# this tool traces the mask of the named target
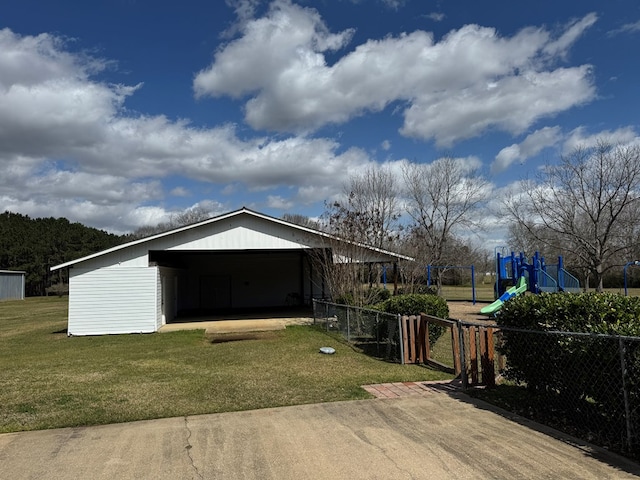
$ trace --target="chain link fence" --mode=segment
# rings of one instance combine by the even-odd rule
[[[468,333],[478,326],[460,322],[462,332],[463,384],[472,385],[476,382],[487,385],[492,383],[486,376],[496,374],[500,383],[521,388],[516,400],[518,413],[583,439],[636,458],[640,458],[640,338],[583,333],[526,330],[501,326],[482,326],[483,330],[491,332],[494,351],[485,353],[476,365],[472,360],[473,352],[482,350],[480,345],[473,345],[477,340],[477,335]]]
[[[339,333],[351,343],[369,355],[394,362],[402,363],[403,357],[399,318],[395,315],[368,309],[338,304],[314,299],[313,306],[314,324],[323,326],[329,332]]]
[[[453,351],[453,368],[461,374],[464,388],[479,385],[493,386],[497,383],[511,390],[503,396],[503,405],[522,415],[593,443],[640,460],[640,337],[630,337],[583,333],[528,330],[502,326],[455,321],[441,338],[448,341],[435,344],[447,344],[448,353]],[[411,357],[411,338],[402,339],[402,317],[362,308],[313,300],[314,322],[329,331],[338,333],[367,354],[393,362],[406,363],[406,356]],[[424,358],[431,360],[436,352],[429,352],[429,346]],[[411,328],[404,327],[407,337],[411,337]],[[451,358],[447,352],[441,352],[444,359]],[[419,353],[416,347],[414,355]]]

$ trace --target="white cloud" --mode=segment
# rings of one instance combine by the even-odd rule
[[[170,195],[177,197],[185,197],[190,196],[190,194],[189,190],[183,187],[175,187],[170,191]]]
[[[543,50],[546,54],[553,56],[560,56],[561,58],[565,58],[570,48],[584,32],[596,22],[598,18],[595,13],[590,13],[580,19],[574,20],[567,25],[565,30],[560,37],[548,43]]]
[[[403,133],[408,136],[420,138],[434,138],[439,146],[450,146],[457,141],[478,136],[490,128],[495,128],[514,134],[521,134],[537,121],[586,102],[595,95],[595,88],[585,81],[590,75],[590,67],[584,66],[574,68],[558,69],[553,72],[530,72],[524,75],[505,77],[489,85],[469,87],[446,96],[427,95],[418,99],[406,112]]]
[[[578,148],[590,148],[595,146],[601,142],[607,142],[616,145],[627,146],[636,145],[640,145],[640,137],[633,127],[625,127],[615,130],[603,130],[593,134],[587,134],[584,127],[578,127],[571,132],[567,137],[562,148],[562,153],[566,155]]]
[[[382,3],[386,5],[389,9],[397,10],[405,5],[406,1],[407,0],[382,0]]]
[[[419,31],[367,41],[355,47],[330,66],[324,52],[341,50],[352,39],[352,30],[331,33],[316,10],[298,6],[284,0],[275,0],[266,16],[246,23],[240,37],[217,51],[213,63],[195,76],[194,87],[197,96],[228,96],[245,100],[246,122],[255,129],[294,132],[310,131],[331,123],[342,123],[366,112],[378,112],[394,101],[407,102],[401,134],[422,139],[434,139],[441,146],[449,146],[460,140],[477,136],[492,127],[519,135],[542,117],[548,117],[594,99],[595,91],[590,65],[556,68],[558,62],[565,59],[570,48],[598,18],[594,13],[568,24],[557,36],[542,28],[526,28],[510,37],[502,37],[493,29],[470,24],[453,31],[436,43],[430,33]]]
[[[623,33],[635,33],[640,31],[640,20],[635,22],[625,24],[619,28],[608,32],[608,36],[614,36]]]
[[[433,21],[438,22],[439,22],[445,19],[445,14],[438,12],[432,12],[432,13],[425,15],[425,17]]]
[[[136,228],[147,222],[165,221],[171,213],[163,207],[149,206],[164,199],[163,179],[175,175],[205,183],[230,186],[236,189],[268,190],[291,185],[292,196],[303,202],[319,200],[315,194],[336,189],[335,179],[372,163],[365,151],[355,148],[345,150],[334,140],[322,138],[291,137],[239,139],[234,126],[224,125],[212,128],[195,128],[186,121],[172,121],[164,116],[131,115],[123,104],[140,86],[112,85],[96,81],[92,75],[110,62],[70,52],[63,41],[50,35],[20,36],[6,29],[0,31],[0,64],[3,74],[0,80],[0,169],[0,210],[11,210],[39,216],[65,216],[97,227],[121,232]],[[177,188],[168,194],[183,195],[187,190]],[[325,36],[321,40],[329,48],[332,41]]]
[[[287,210],[293,208],[296,204],[290,200],[288,200],[279,195],[267,195],[267,205],[271,208],[282,210]]]
[[[513,144],[504,148],[500,151],[491,165],[491,174],[499,173],[505,170],[512,164],[516,162],[524,163],[527,159],[536,155],[541,152],[544,148],[551,147],[557,144],[561,138],[561,130],[559,126],[553,127],[545,127],[527,136],[521,144]]]

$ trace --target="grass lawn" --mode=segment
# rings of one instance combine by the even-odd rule
[[[442,290],[442,296],[447,300],[453,301],[460,300],[471,301],[473,297],[473,291],[471,286],[455,286],[443,285]],[[479,283],[475,285],[476,301],[487,301],[492,302],[494,299],[494,288],[493,284],[487,284]]]
[[[446,379],[452,376],[421,366],[392,364],[366,356],[339,340],[313,327],[299,326],[261,334],[258,339],[213,343],[206,339],[202,330],[159,334],[66,337],[67,298],[50,297],[0,302],[0,432],[5,432],[121,422],[145,419],[251,409],[309,403],[371,398],[360,386],[369,383]],[[334,346],[336,355],[323,355],[317,352],[320,346]]]

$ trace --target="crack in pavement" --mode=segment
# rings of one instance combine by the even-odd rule
[[[190,442],[190,440],[192,433],[188,424],[188,417],[186,416],[184,417],[185,427],[188,434],[186,440],[187,445],[185,447],[190,463],[196,474],[200,479],[205,479],[199,471],[194,462],[193,458],[191,454],[191,450],[193,447]]]
[[[406,473],[411,478],[409,479],[415,480],[415,478],[411,472],[403,467],[401,464],[391,457],[387,450],[381,446],[370,440],[365,431],[359,430],[350,429],[354,435],[367,444],[382,453],[397,469],[400,472]]]

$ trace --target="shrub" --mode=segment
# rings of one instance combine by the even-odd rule
[[[405,295],[395,295],[375,307],[387,313],[405,315],[418,315],[422,313],[441,318],[448,318],[449,314],[448,306],[446,302],[443,298],[429,294],[409,294]],[[429,340],[432,345],[444,332],[444,327],[432,324],[429,327]]]
[[[368,292],[368,297],[371,299],[370,304],[376,304],[388,300],[392,295],[390,290],[384,288],[378,287],[371,287]]]
[[[508,359],[505,377],[525,384],[535,397],[552,408],[564,411],[567,417],[575,417],[575,421],[586,425],[591,421],[612,423],[624,417],[616,414],[624,404],[619,343],[616,339],[598,336],[585,336],[518,332],[505,329],[502,333],[503,340],[500,350]],[[499,325],[538,331],[554,331],[636,336],[640,335],[640,298],[607,293],[525,295],[509,300],[496,318]],[[625,379],[627,390],[632,393],[628,399],[635,411],[640,413],[640,398],[634,392],[640,391],[640,342],[626,342],[626,372]],[[616,426],[622,433],[625,427],[622,423]]]
[[[640,336],[640,297],[626,297],[618,294],[604,293],[564,294],[558,292],[553,294],[527,295],[514,298],[505,304],[497,318],[497,324],[535,330],[550,330],[636,336]]]
[[[437,296],[438,294],[438,290],[436,286],[428,286],[424,284],[415,284],[408,288],[398,288],[398,295],[415,294],[425,294]]]
[[[391,292],[387,289],[376,287],[372,287],[363,292],[363,300],[370,305],[379,303],[384,301],[391,297]],[[347,292],[335,298],[335,302],[342,305],[359,306],[363,306],[357,302],[353,292]]]
[[[417,315],[423,313],[441,318],[447,318],[449,314],[449,310],[446,302],[443,298],[429,294],[408,294],[392,296],[382,303],[383,310],[388,313],[406,315]]]

